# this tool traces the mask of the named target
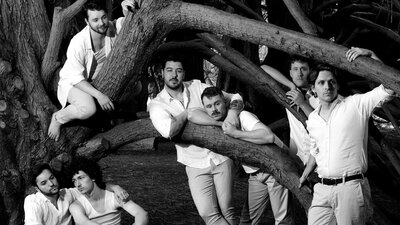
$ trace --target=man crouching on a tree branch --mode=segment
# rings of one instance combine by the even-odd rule
[[[234,214],[234,210],[232,201],[233,179],[234,171],[233,166],[233,161],[227,157],[213,152],[208,149],[189,144],[176,143],[177,155],[177,160],[186,166],[186,171],[188,178],[189,186],[193,200],[201,217],[207,225],[215,224],[222,225],[229,225],[236,224]],[[162,74],[164,81],[164,89],[153,99],[149,105],[149,111],[150,117],[155,128],[164,138],[171,138],[175,136],[183,129],[188,117],[188,110],[195,108],[202,108],[201,94],[209,85],[202,83],[198,80],[194,80],[183,82],[185,75],[182,60],[174,56],[168,56],[164,61],[162,65]],[[225,123],[238,124],[238,115],[243,108],[243,104],[241,96],[237,94],[234,95],[225,93],[232,103],[237,102],[230,107]]]
[[[84,120],[94,115],[96,111],[96,103],[100,106],[103,111],[110,111],[114,110],[114,105],[111,99],[106,95],[95,88],[91,83],[96,77],[103,65],[123,24],[124,17],[119,18],[115,21],[109,21],[106,7],[96,1],[87,1],[84,6],[86,27],[72,38],[67,51],[67,59],[63,67],[60,72],[60,79],[58,85],[57,96],[62,108],[62,109],[54,113],[51,120],[48,131],[48,136],[56,141],[59,139],[61,126],[73,120]],[[128,13],[128,9],[133,9],[138,7],[137,0],[124,0],[121,4],[123,11],[125,17]]]
[[[227,110],[226,102],[221,90],[215,87],[210,87],[205,89],[201,96],[205,111],[203,110],[193,110],[189,111],[189,121],[197,124],[222,126],[223,132],[231,137],[257,144],[262,144],[273,143],[282,148],[289,150],[278,137],[252,113],[243,110],[239,115],[240,129],[228,123],[222,123],[226,116]],[[269,199],[270,199],[271,205],[275,220],[275,224],[294,224],[289,207],[289,191],[278,183],[271,174],[259,170],[259,168],[243,165],[245,172],[249,174],[248,201],[248,205],[243,208],[241,224],[250,224],[254,225],[260,223]]]

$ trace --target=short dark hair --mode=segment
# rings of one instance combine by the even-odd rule
[[[81,171],[85,172],[91,179],[94,179],[97,186],[103,189],[105,188],[105,184],[103,181],[103,175],[100,167],[97,162],[91,159],[89,159],[85,157],[77,157],[72,160],[72,161],[69,172],[70,174],[70,178],[71,180],[73,176]]]
[[[215,96],[219,96],[218,95],[223,97],[223,93],[222,93],[221,89],[220,89],[216,87],[209,87],[205,88],[201,95],[201,99],[202,103],[204,103],[203,100],[204,97],[210,98]]]
[[[43,171],[47,169],[48,170],[54,175],[54,173],[52,169],[48,163],[42,163],[35,165],[31,171],[30,176],[30,181],[31,185],[38,187],[37,186],[36,179]]]
[[[311,70],[312,64],[312,63],[310,59],[297,55],[291,55],[289,61],[289,68],[291,68],[291,65],[296,62],[307,63]]]
[[[184,65],[182,56],[175,54],[170,54],[172,55],[168,55],[163,58],[161,62],[162,64],[162,69],[165,69],[166,64],[168,61],[179,62],[182,64],[183,69],[184,69]]]
[[[336,80],[338,82],[339,82],[337,69],[329,65],[325,64],[318,64],[313,70],[310,74],[309,76],[310,84],[315,85],[315,82],[318,77],[319,73],[322,71],[327,71],[331,72],[333,76]]]
[[[89,10],[94,11],[103,11],[107,14],[108,13],[107,8],[105,4],[105,1],[101,0],[89,0],[83,5],[83,9],[85,16],[86,19],[88,19],[88,12]]]

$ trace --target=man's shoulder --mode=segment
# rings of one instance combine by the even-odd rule
[[[240,112],[239,117],[243,117],[244,118],[249,117],[256,118],[258,117],[254,114],[248,111],[246,111],[244,110]]]
[[[35,204],[40,206],[41,204],[42,206],[45,201],[44,196],[40,196],[43,195],[39,192],[35,193],[33,193],[26,196],[25,199],[25,204],[31,204],[31,205]]]

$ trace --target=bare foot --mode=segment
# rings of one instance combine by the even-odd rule
[[[60,135],[60,131],[61,127],[62,124],[56,120],[55,115],[54,113],[52,116],[51,122],[49,126],[48,133],[49,138],[54,139],[52,140],[58,141]]]

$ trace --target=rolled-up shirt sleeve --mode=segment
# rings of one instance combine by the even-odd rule
[[[151,119],[153,125],[158,132],[165,138],[171,138],[170,135],[171,124],[172,120],[172,116],[166,109],[159,105],[160,104],[154,101],[150,103],[149,108],[150,119]]]
[[[33,196],[27,196],[25,199],[24,203],[25,221],[25,225],[43,225],[42,221],[42,217],[43,217],[41,208],[38,203],[34,200]]]

